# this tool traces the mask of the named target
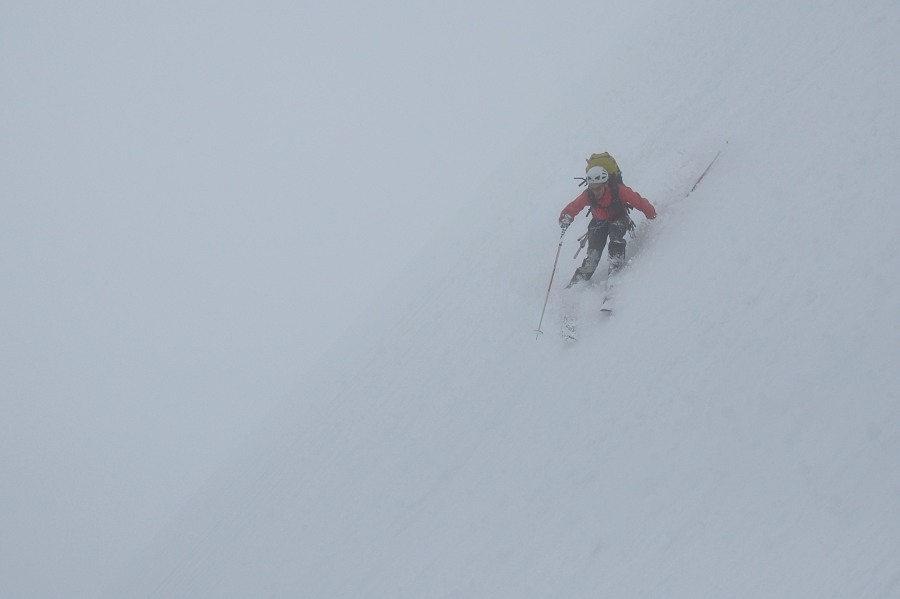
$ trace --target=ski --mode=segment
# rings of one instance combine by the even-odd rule
[[[561,338],[566,342],[570,343],[577,340],[577,331],[579,319],[580,305],[580,288],[569,293],[564,293],[562,297],[562,302],[559,321]]]
[[[612,314],[613,308],[613,300],[614,282],[612,279],[614,273],[609,273],[604,284],[604,289],[603,298],[600,307],[601,314],[608,316]]]
[[[573,342],[577,340],[576,330],[577,328],[577,319],[569,315],[564,315],[562,327],[560,331],[562,339],[567,342]]]

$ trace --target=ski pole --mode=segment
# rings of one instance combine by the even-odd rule
[[[705,169],[694,184],[689,193],[689,194],[693,192],[697,187],[709,171],[718,158],[721,153],[721,150],[719,150]]]
[[[554,262],[546,297],[543,306],[538,327],[535,332],[537,333],[536,340],[538,339],[540,334],[544,334],[541,328],[552,285],[553,280],[557,266],[558,260],[563,243],[563,239],[567,229],[563,229],[560,238]]]

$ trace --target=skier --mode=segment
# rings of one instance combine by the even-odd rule
[[[649,201],[627,186],[615,179],[611,180],[609,172],[603,166],[591,166],[586,173],[587,189],[565,207],[560,214],[559,223],[564,232],[575,218],[585,207],[590,206],[592,218],[588,228],[588,250],[581,266],[577,268],[567,288],[578,282],[589,280],[597,267],[608,238],[609,273],[613,274],[624,265],[626,244],[625,235],[634,226],[628,213],[629,206],[640,210],[648,219],[656,219],[656,210]]]

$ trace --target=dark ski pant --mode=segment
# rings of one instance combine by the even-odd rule
[[[621,268],[625,261],[625,252],[626,246],[625,235],[631,227],[630,217],[625,213],[608,220],[602,220],[592,219],[588,228],[588,249],[586,257],[581,266],[577,268],[569,286],[581,281],[589,280],[596,270],[608,238],[609,271],[613,272]]]

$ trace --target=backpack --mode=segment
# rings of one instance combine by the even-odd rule
[[[609,174],[609,186],[612,194],[613,204],[621,207],[625,210],[626,214],[631,211],[631,206],[622,202],[619,197],[618,185],[623,183],[621,171],[616,161],[612,155],[607,152],[596,154],[592,154],[587,160],[586,171],[595,166],[602,166]],[[588,192],[592,207],[596,206],[596,199],[589,189]],[[582,179],[580,186],[586,185],[586,179]]]
[[[611,182],[616,183],[622,183],[622,175],[619,167],[613,156],[606,152],[598,154],[592,154],[587,160],[586,171],[595,166],[601,166],[609,173]]]

